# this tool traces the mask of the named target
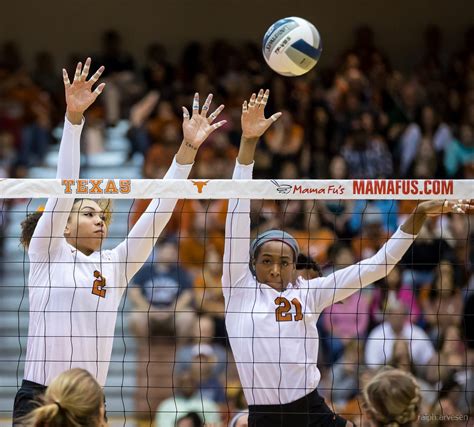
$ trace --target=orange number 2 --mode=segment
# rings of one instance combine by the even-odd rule
[[[280,322],[287,321],[293,321],[291,320],[299,321],[303,319],[302,308],[301,304],[298,299],[294,298],[290,303],[286,298],[282,297],[277,297],[274,302],[278,306],[275,311],[276,321]],[[296,312],[293,320],[293,315],[289,312],[291,309],[291,303],[295,306]]]
[[[94,270],[94,277],[97,279],[93,281],[92,294],[96,295],[100,297],[105,298],[106,293],[106,289],[104,289],[106,286],[106,281],[105,277],[102,276],[100,272],[96,270],[95,272]]]

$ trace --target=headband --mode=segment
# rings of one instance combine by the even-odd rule
[[[268,230],[258,235],[252,242],[250,246],[250,269],[255,276],[255,270],[252,262],[255,258],[255,254],[260,247],[264,244],[271,241],[278,241],[283,243],[287,245],[291,248],[294,253],[295,261],[297,260],[299,253],[299,247],[297,241],[288,233],[282,230],[272,229],[273,230]]]

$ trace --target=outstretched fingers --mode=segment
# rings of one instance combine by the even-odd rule
[[[213,95],[212,93],[207,96],[207,97],[201,111],[201,116],[206,117],[210,107],[211,102],[212,102]]]
[[[82,72],[80,75],[79,80],[81,81],[85,81],[88,75],[91,63],[91,59],[92,58],[88,57],[85,62]]]
[[[222,103],[214,112],[209,115],[208,119],[208,123],[211,124],[218,116],[222,111],[224,109],[224,105]]]
[[[247,101],[244,102],[242,112],[246,112],[250,111],[254,109],[265,111],[264,110],[268,101],[269,96],[270,92],[268,89],[264,91],[263,89],[260,89],[258,93],[258,94],[253,93],[250,99],[247,104]]]
[[[472,205],[470,200],[468,199],[460,199],[456,201],[452,201],[446,200],[444,203],[443,207],[447,212],[464,213],[465,213],[472,209]]]
[[[223,121],[220,121],[216,123],[211,126],[212,130],[213,131],[219,128],[228,122],[225,120],[221,120]]]
[[[267,104],[270,92],[268,88],[265,92],[264,92],[259,104],[261,109],[262,108],[265,109],[266,105]]]
[[[71,85],[67,72],[64,68],[62,69],[63,79],[64,85],[67,90]]]
[[[100,67],[88,81],[87,79],[90,70],[91,62],[91,58],[89,57],[85,60],[84,67],[81,62],[78,63],[75,70],[73,83],[78,82],[85,82],[91,86],[95,84],[98,81],[105,69],[104,65]],[[63,79],[65,86],[69,87],[71,84],[69,78],[65,69],[63,69]]]
[[[192,109],[193,111],[193,116],[199,113],[199,94],[196,92],[193,99]]]
[[[106,85],[106,83],[102,83],[97,86],[97,87],[93,92],[96,98],[101,94]]]
[[[83,63],[79,62],[76,67],[74,78],[74,82],[79,81],[80,81],[81,74],[82,68],[82,64]]]
[[[92,85],[97,82],[100,77],[101,76],[105,69],[104,65],[103,67],[102,65],[87,82],[88,83],[91,85]]]
[[[190,119],[190,114],[187,108],[183,106],[182,105],[183,117],[183,118],[185,121]]]
[[[256,101],[256,107],[259,108],[261,106],[264,95],[264,93],[263,89],[260,89],[257,96]]]
[[[272,120],[270,121],[275,122],[282,116],[282,112],[278,112],[274,114],[267,120]]]
[[[255,107],[256,99],[256,95],[257,94],[253,93],[248,104],[249,109],[250,108],[254,108]]]
[[[472,210],[473,206],[470,199],[460,199],[455,204],[455,208],[457,212],[462,213],[466,213],[471,210]]]

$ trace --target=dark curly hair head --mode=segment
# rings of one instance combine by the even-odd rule
[[[35,229],[37,224],[43,213],[42,211],[37,211],[30,214],[21,222],[21,229],[22,229],[20,238],[20,242],[23,247],[27,249],[28,248]]]
[[[21,223],[21,230],[20,242],[23,247],[27,249],[29,246],[35,229],[39,220],[43,214],[43,210],[41,208],[33,213],[27,215],[27,217]],[[97,201],[96,201],[104,213],[106,226],[109,226],[111,222],[112,218],[112,203],[110,199],[102,199]],[[74,202],[74,206],[84,200],[85,199],[76,199]]]

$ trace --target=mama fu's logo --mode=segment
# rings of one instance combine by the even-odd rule
[[[193,185],[197,187],[198,192],[200,195],[203,191],[203,188],[206,186],[209,181],[210,180],[202,181],[198,181],[192,180]]]
[[[271,180],[272,184],[274,184],[277,188],[278,193],[283,194],[288,194],[290,193],[293,186],[289,184],[280,184],[275,180]]]

